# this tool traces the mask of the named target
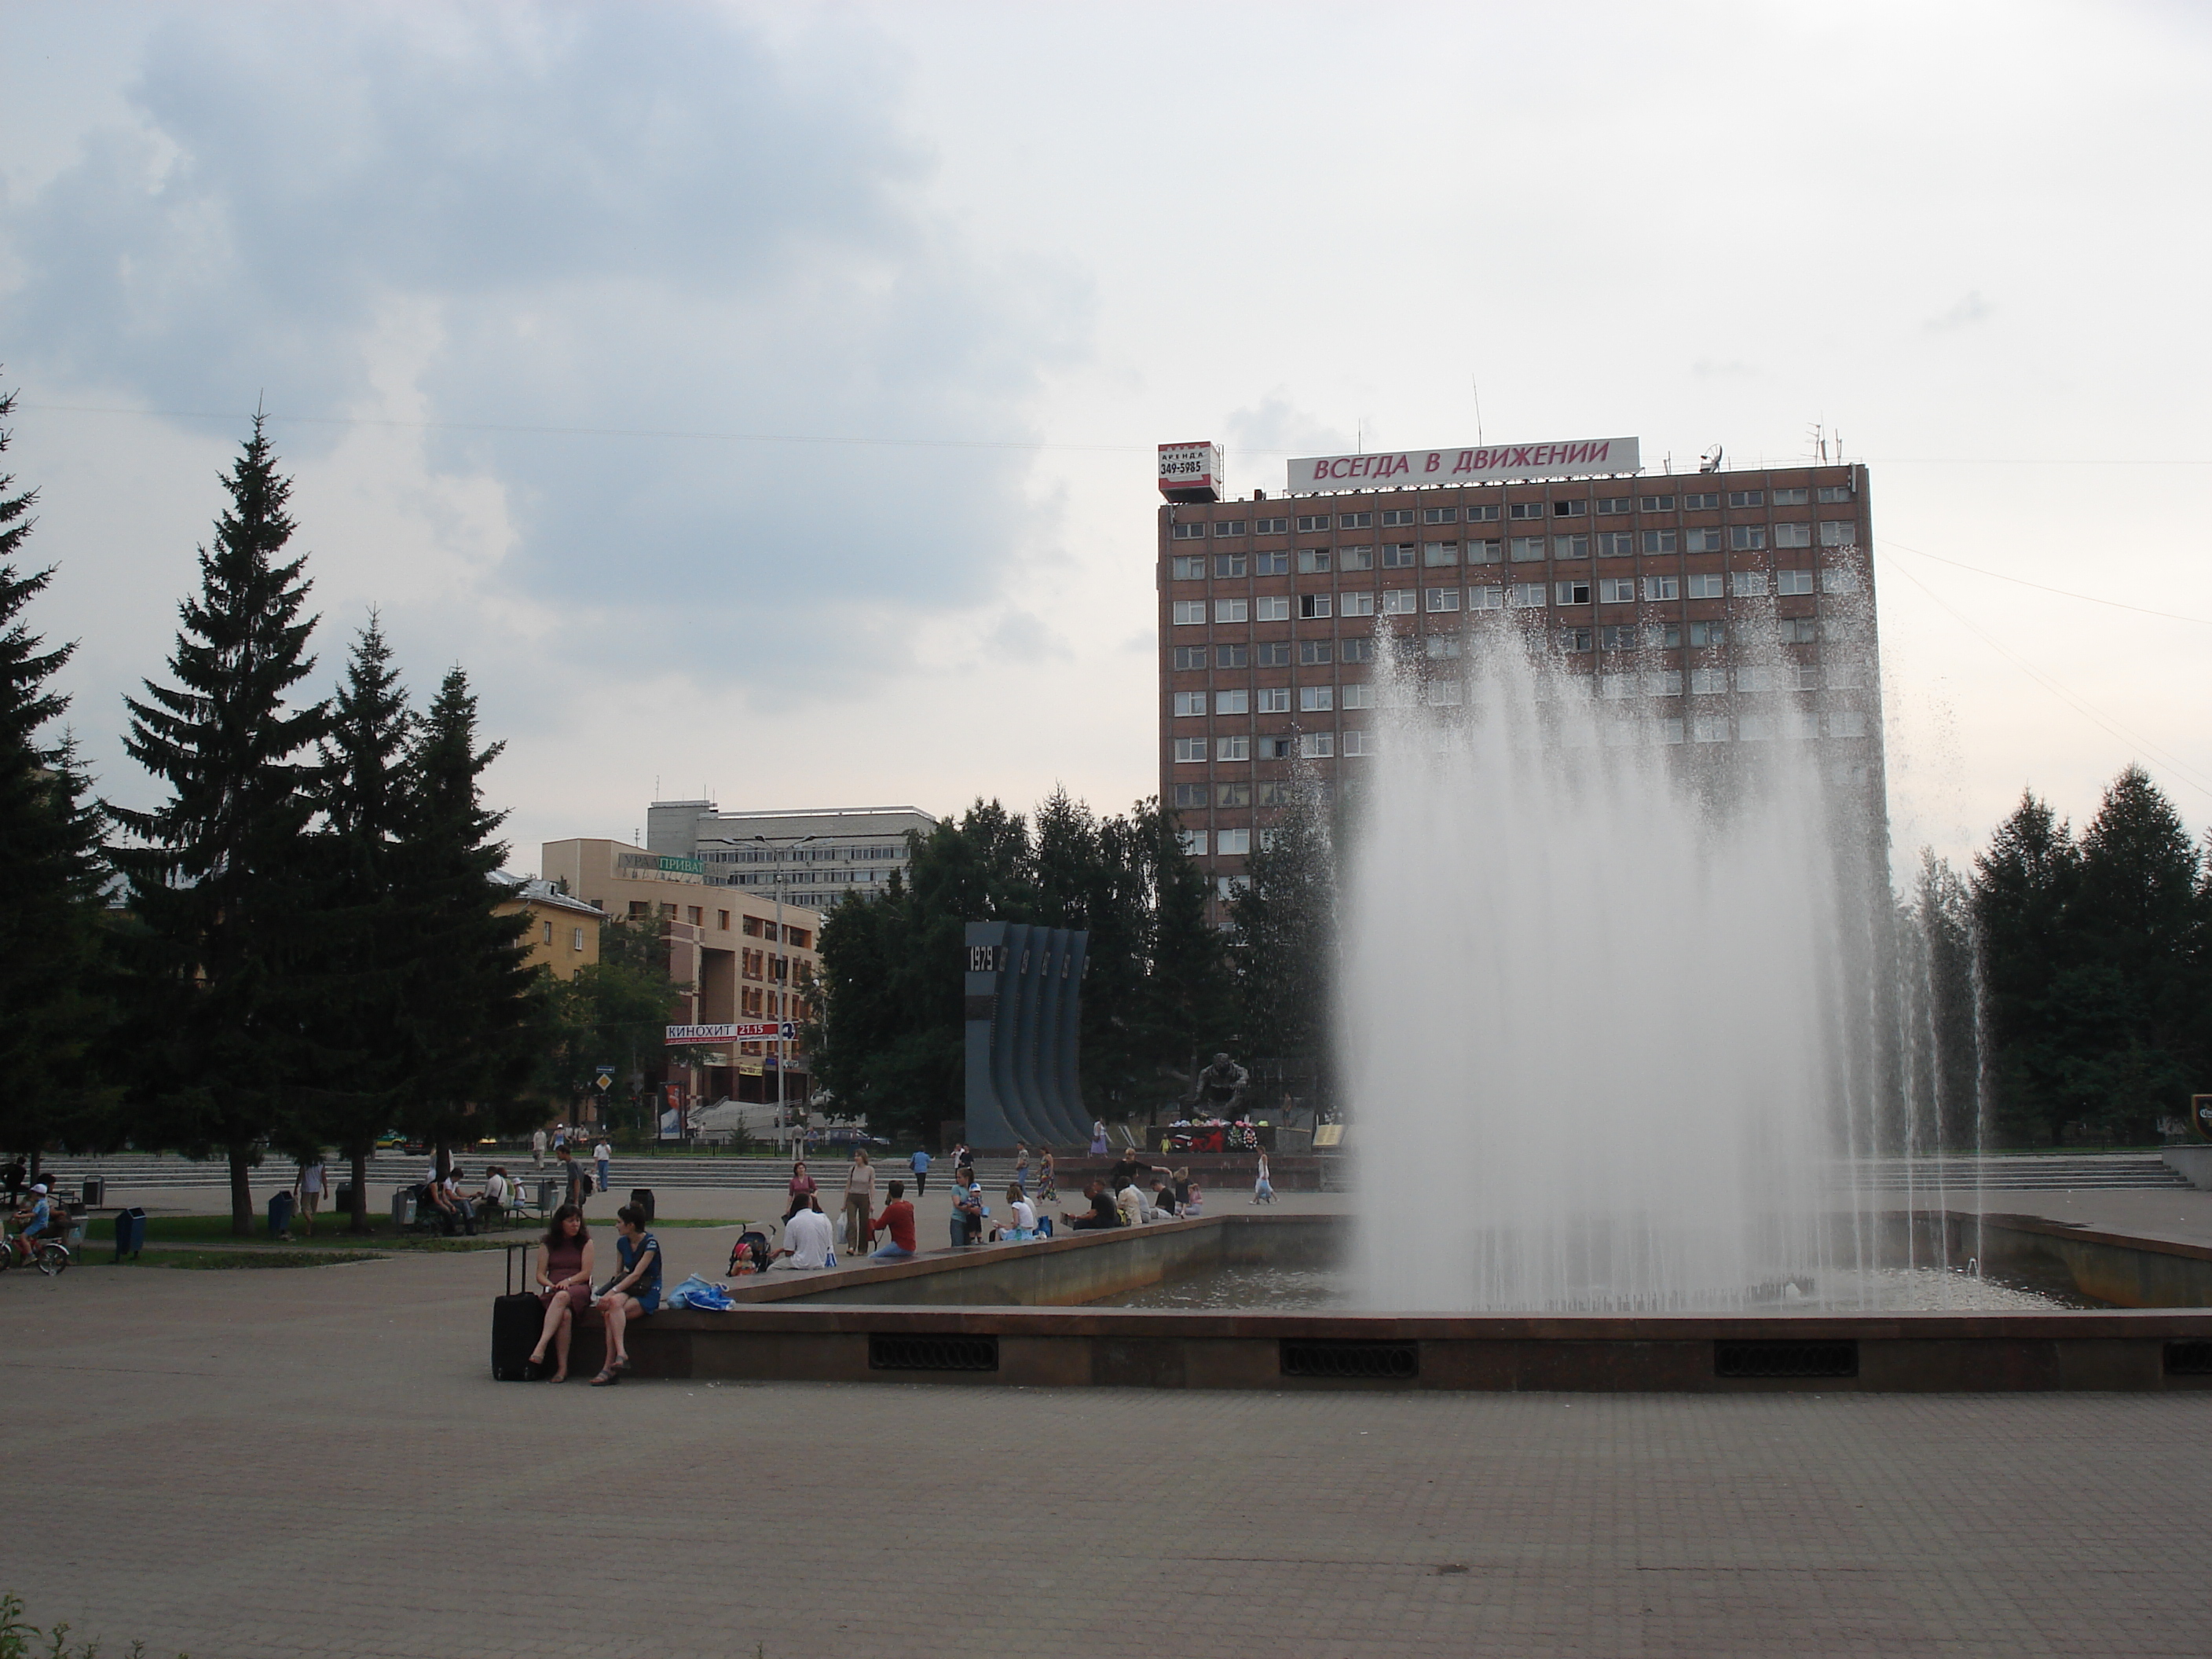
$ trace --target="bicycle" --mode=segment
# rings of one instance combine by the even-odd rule
[[[0,1236],[0,1273],[19,1265],[34,1266],[43,1276],[53,1277],[66,1270],[74,1259],[63,1240],[47,1235],[27,1244],[20,1234]]]

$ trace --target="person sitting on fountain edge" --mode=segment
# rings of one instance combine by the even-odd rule
[[[1086,1182],[1084,1191],[1091,1206],[1089,1213],[1079,1217],[1063,1212],[1062,1221],[1073,1230],[1088,1230],[1119,1227],[1121,1224],[1121,1213],[1115,1201],[1105,1191],[1098,1180]]]

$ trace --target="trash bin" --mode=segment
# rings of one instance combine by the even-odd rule
[[[557,1205],[562,1185],[552,1179],[544,1179],[538,1183],[538,1205],[542,1213],[550,1218]]]
[[[82,1179],[82,1200],[88,1208],[103,1207],[104,1194],[104,1180],[101,1176],[88,1175]]]
[[[416,1199],[412,1189],[403,1188],[394,1192],[392,1200],[392,1219],[395,1228],[404,1229],[414,1224],[416,1218]]]
[[[349,1181],[337,1184],[333,1201],[336,1212],[350,1215],[353,1201],[352,1198],[353,1191],[352,1183]]]
[[[146,1213],[143,1208],[131,1207],[119,1210],[114,1218],[116,1259],[119,1263],[126,1254],[136,1259],[143,1249],[146,1227]]]
[[[293,1213],[294,1198],[290,1191],[283,1190],[272,1194],[267,1206],[267,1224],[269,1236],[273,1238],[289,1232]]]
[[[651,1188],[633,1188],[629,1194],[630,1203],[643,1209],[647,1222],[651,1223],[655,1218],[654,1194]]]

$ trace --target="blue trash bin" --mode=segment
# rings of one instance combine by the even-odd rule
[[[116,1261],[119,1263],[127,1254],[136,1259],[143,1248],[146,1226],[146,1213],[142,1207],[119,1209],[115,1218]]]
[[[269,1236],[273,1238],[288,1232],[293,1214],[294,1197],[289,1189],[273,1194],[268,1203],[267,1221]]]

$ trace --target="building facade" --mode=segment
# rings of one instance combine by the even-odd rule
[[[602,839],[574,839],[542,844],[543,881],[611,919],[651,925],[663,949],[671,981],[690,987],[671,1024],[711,1024],[764,1020],[804,1022],[812,1015],[805,988],[818,973],[818,915],[812,908],[776,901],[775,892],[735,890],[710,884],[702,861]],[[722,1100],[804,1102],[810,1085],[802,1038],[787,1043],[754,1042],[714,1045],[708,1050],[715,1063],[667,1069],[659,1053],[641,1058],[649,1073],[681,1088],[688,1103]],[[776,1086],[778,1070],[787,1071],[781,1092]]]
[[[1458,689],[1449,672],[1477,629],[1515,626],[1545,641],[1571,672],[1600,677],[1600,699],[1632,698],[1688,762],[1784,741],[1820,744],[1822,775],[1863,811],[1872,851],[1886,860],[1887,839],[1869,479],[1863,465],[1829,464],[1651,476],[1637,472],[1414,487],[1364,487],[1273,500],[1170,500],[1158,513],[1160,799],[1178,811],[1190,847],[1225,899],[1242,878],[1252,844],[1300,771],[1354,796],[1380,720],[1377,653],[1418,659],[1431,702]]]
[[[605,916],[597,907],[562,891],[556,884],[548,880],[501,877],[513,887],[513,896],[495,908],[502,916],[527,913],[531,922],[521,940],[529,948],[528,966],[544,968],[557,979],[568,980],[580,969],[599,960],[600,930]]]
[[[894,871],[903,871],[910,862],[906,836],[909,830],[927,836],[937,824],[933,816],[909,806],[787,810],[723,813],[711,799],[654,802],[648,807],[647,843],[652,853],[699,861],[709,883],[769,894],[781,889],[787,903],[824,911],[848,892],[868,894],[882,890]]]

